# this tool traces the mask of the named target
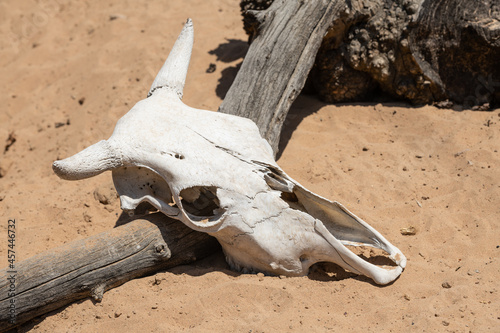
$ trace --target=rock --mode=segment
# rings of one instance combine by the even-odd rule
[[[412,226],[404,228],[402,228],[400,230],[401,234],[404,235],[411,235],[411,236],[416,234],[416,228]]]
[[[83,217],[85,222],[90,223],[92,221],[92,217],[87,213],[84,213]]]
[[[450,283],[446,281],[447,282],[443,282],[442,285],[443,288],[447,289],[451,288],[451,287]]]
[[[108,205],[114,203],[118,197],[118,195],[116,191],[113,186],[109,185],[101,185],[94,190],[94,198],[102,204],[104,205]]]
[[[216,64],[212,63],[210,63],[208,69],[207,67],[206,73],[212,73],[216,71]]]

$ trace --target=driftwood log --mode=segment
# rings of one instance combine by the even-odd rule
[[[314,61],[322,40],[334,18],[341,16],[347,8],[345,1],[295,1],[277,0],[266,11],[248,11],[255,21],[254,25],[258,31],[253,37],[251,46],[236,77],[218,111],[252,119],[258,126],[262,135],[271,145],[276,155],[282,126],[291,105],[303,88]]]
[[[188,263],[213,253],[219,248],[217,241],[206,234],[193,231],[178,221],[168,218],[159,212],[103,233],[81,240],[72,242],[58,248],[47,251],[16,264],[14,269],[4,269],[0,271],[0,331],[2,332],[31,319],[83,298],[91,297],[96,301],[101,301],[104,292],[134,278],[150,274],[162,269],[166,269],[182,264]],[[9,291],[15,293],[15,297],[8,297]]]
[[[104,292],[129,280],[164,269],[187,263],[211,254],[219,249],[217,242],[209,236],[190,230],[181,223],[161,215],[151,215],[144,219],[136,220],[106,232],[47,251],[15,265],[15,274],[7,268],[0,271],[0,333],[31,319],[83,298],[92,297],[99,302]],[[260,36],[250,48],[233,85],[219,111],[252,118],[257,123],[260,130],[276,151],[282,125],[291,104],[302,89],[324,34],[333,18],[345,5],[343,1],[307,1],[292,0],[277,2],[265,13],[256,16],[262,26]],[[15,280],[15,297],[8,297],[9,290]],[[11,304],[15,304],[15,318],[11,317]],[[13,273],[16,278],[8,280]]]
[[[443,107],[450,107],[455,103],[476,109],[484,110],[500,106],[500,2],[496,0],[471,1],[467,0],[355,0],[345,2],[349,9],[342,14],[334,16],[331,26],[323,40],[308,81],[307,88],[318,94],[320,98],[328,102],[341,102],[373,100],[383,94],[392,99],[402,99],[416,104],[433,103]],[[274,0],[242,0],[241,4],[245,25],[250,41],[255,41],[260,29],[254,17],[259,17],[258,11],[269,7]]]

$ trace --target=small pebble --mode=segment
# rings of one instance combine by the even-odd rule
[[[447,289],[451,288],[451,286],[449,282],[443,282],[442,285],[442,287]]]
[[[210,63],[209,67],[207,68],[206,73],[211,73],[215,72],[216,68],[216,64]]]
[[[94,193],[94,198],[102,204],[104,205],[108,205],[114,203],[118,196],[115,189],[111,186],[107,185],[102,185],[100,186],[95,188]]]
[[[404,235],[415,235],[416,233],[416,228],[412,226],[404,228],[402,228],[400,230],[401,234]]]
[[[84,213],[83,217],[85,222],[90,223],[92,220],[92,218],[89,214],[85,213]]]

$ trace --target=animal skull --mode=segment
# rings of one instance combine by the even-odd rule
[[[60,178],[71,180],[85,179],[111,169],[115,186],[120,197],[122,209],[130,213],[143,201],[148,202],[166,215],[179,220],[194,230],[208,233],[219,240],[231,268],[245,272],[261,272],[294,276],[307,275],[310,266],[317,262],[333,262],[354,273],[366,275],[379,284],[388,284],[399,276],[406,264],[405,256],[372,227],[350,212],[338,202],[332,202],[309,191],[283,172],[274,160],[271,147],[261,136],[255,123],[248,119],[226,114],[190,108],[181,102],[182,94],[193,43],[192,21],[188,20],[165,63],[153,83],[147,98],[139,102],[117,122],[114,132],[108,140],[101,141],[66,159],[54,162],[53,169]],[[369,263],[353,253],[344,245],[369,246],[385,250],[397,266],[384,268]]]

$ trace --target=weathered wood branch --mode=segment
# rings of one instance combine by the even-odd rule
[[[99,301],[105,291],[122,284],[128,280],[191,261],[213,253],[220,248],[215,239],[187,228],[181,222],[169,219],[162,215],[150,215],[146,219],[137,220],[98,235],[68,244],[60,248],[47,251],[17,264],[13,274],[6,269],[0,271],[0,333],[31,319],[80,299],[91,297]],[[276,152],[282,125],[291,104],[302,89],[322,39],[333,17],[345,8],[344,1],[277,1],[266,13],[256,14],[260,23],[259,34],[250,48],[239,72],[219,111],[250,118],[256,122],[263,135],[270,143]],[[8,278],[15,273],[15,297],[7,297],[12,285]],[[11,304],[15,304],[15,320],[11,320]]]
[[[296,0],[290,1],[280,0],[274,2],[266,11],[253,11],[258,27],[258,33],[253,39],[251,46],[235,79],[218,111],[252,119],[258,126],[263,137],[269,141],[276,155],[282,126],[291,105],[303,88],[310,70],[314,63],[315,57],[323,38],[335,17],[339,16],[347,7],[344,1],[302,1]]]
[[[91,297],[97,301],[101,300],[105,291],[118,286],[134,278],[150,274],[160,270],[191,262],[211,254],[220,249],[217,241],[206,234],[193,231],[178,221],[171,219],[160,213],[155,213],[116,228],[79,241],[75,241],[55,249],[47,251],[16,264],[14,270],[6,268],[0,271],[0,333],[33,318],[39,316],[83,298]],[[9,293],[14,293],[16,297],[9,297]]]

